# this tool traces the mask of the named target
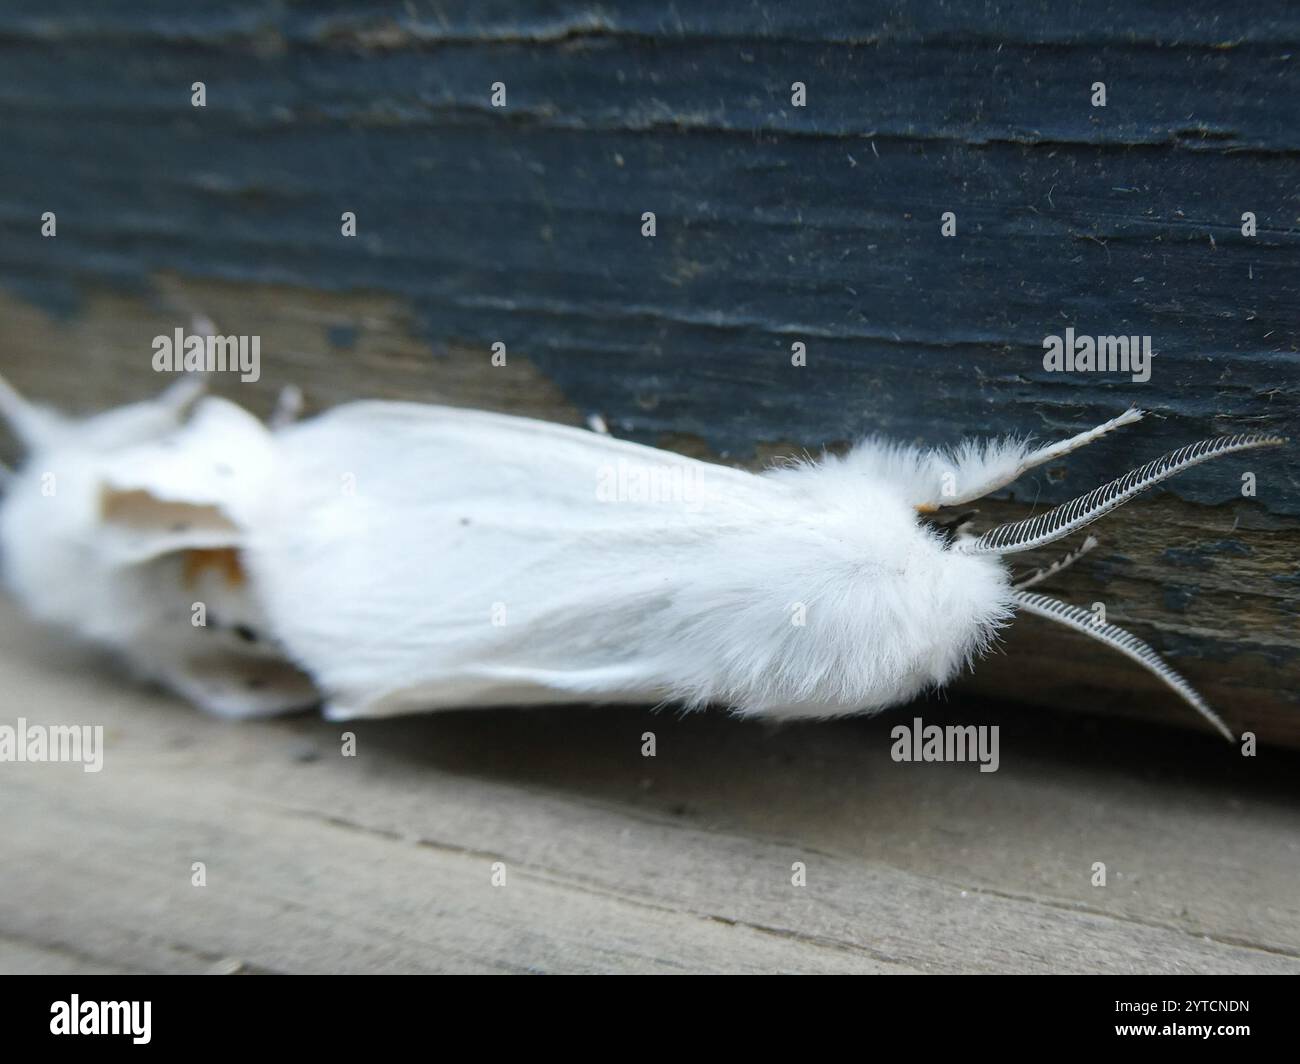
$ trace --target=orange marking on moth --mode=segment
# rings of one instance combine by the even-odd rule
[[[228,585],[234,587],[242,586],[245,581],[245,573],[237,549],[228,548],[195,549],[185,552],[182,578],[187,587],[193,587],[205,570],[214,569],[224,576]]]

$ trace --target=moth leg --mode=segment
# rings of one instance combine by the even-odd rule
[[[283,428],[297,420],[302,412],[304,401],[301,389],[294,385],[286,385],[279,392],[275,406],[268,421],[269,426],[274,430]]]
[[[1039,569],[1012,584],[1013,590],[1023,590],[1035,586],[1072,565],[1079,559],[1098,545],[1098,540],[1090,534],[1079,547],[1073,551],[1069,552],[1049,565]]]
[[[186,412],[188,408],[207,392],[209,384],[208,374],[203,371],[187,371],[184,375],[167,387],[159,397],[159,404],[172,410],[178,418]],[[193,335],[206,337],[216,335],[216,325],[205,315],[196,313],[191,315],[191,331]]]
[[[981,498],[1011,483],[1030,470],[1045,463],[1055,460],[1083,447],[1116,429],[1136,422],[1144,416],[1144,412],[1135,408],[1131,409],[1093,429],[1078,434],[1068,439],[1030,451],[1010,470],[996,471],[956,496],[944,498],[941,505],[947,507],[959,505]]]
[[[18,393],[1,374],[0,377],[0,422],[7,423],[14,436],[29,450],[35,450],[49,441],[59,430],[63,420],[51,411],[34,405]]]
[[[307,709],[320,704],[321,699],[310,679],[290,664],[276,659],[247,658],[234,654],[217,654],[185,661],[180,666],[161,670],[160,679],[178,693],[209,713],[228,718],[254,718]]]

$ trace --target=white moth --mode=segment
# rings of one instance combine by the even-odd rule
[[[74,425],[44,415],[1,386],[0,406],[33,453],[10,484],[0,518],[8,584],[33,612],[115,646],[143,669],[211,710],[236,714],[274,711],[311,701],[295,668],[310,677],[329,717],[339,719],[458,707],[602,701],[724,705],[743,715],[814,719],[876,711],[945,683],[983,651],[1018,608],[1063,623],[1124,653],[1166,682],[1230,739],[1231,732],[1185,681],[1138,638],[1029,588],[1088,550],[1092,540],[1056,564],[1014,583],[1002,556],[1054,542],[1186,468],[1218,456],[1286,442],[1274,436],[1232,435],[1182,448],[1049,512],[974,536],[939,510],[967,504],[1143,415],[1133,409],[1089,432],[1043,448],[1012,440],[965,444],[951,453],[867,439],[847,453],[752,474],[553,423],[407,402],[350,403],[306,422],[267,427],[221,399],[199,399],[188,422],[181,417],[193,396],[175,392]],[[187,616],[195,558],[227,551],[217,632],[190,629]],[[39,493],[41,471],[58,468],[72,494],[54,505]],[[257,643],[219,638],[240,629],[257,633]]]

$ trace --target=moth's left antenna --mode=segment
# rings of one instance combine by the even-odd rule
[[[1064,625],[1104,643],[1133,660],[1170,687],[1219,731],[1229,741],[1235,741],[1233,733],[1186,679],[1163,660],[1154,649],[1134,635],[1114,625],[1098,622],[1093,614],[1083,609],[1034,592],[1013,589],[1012,598],[1018,608]]]

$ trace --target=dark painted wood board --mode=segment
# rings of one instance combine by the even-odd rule
[[[113,4],[19,3],[0,12],[0,124],[7,156],[0,192],[0,286],[6,293],[4,371],[28,390],[81,408],[154,389],[149,340],[203,308],[228,332],[262,334],[266,378],[237,395],[264,410],[278,381],[303,383],[315,407],[371,393],[428,397],[570,420],[599,411],[617,434],[736,463],[844,442],[869,431],[940,444],[971,434],[1074,432],[1137,402],[1160,415],[1008,491],[984,513],[991,520],[1069,497],[1161,452],[1208,434],[1259,428],[1300,437],[1300,130],[1299,15],[1292,5],[1089,5],[710,4],[691,11],[659,4],[190,4],[161,12],[127,0]],[[1300,742],[1300,475],[1293,450],[1208,465],[1100,525],[1104,548],[1052,589],[1085,605],[1097,600],[1163,651],[1235,721],[1281,741]],[[1027,620],[970,684],[1020,699],[1192,721],[1189,714],[1102,652]],[[1071,325],[1083,334],[1150,334],[1156,354],[1151,379],[1044,371],[1042,339]],[[492,375],[486,353],[494,340],[508,343],[512,369]],[[340,236],[340,212],[357,212],[358,237]],[[58,213],[58,237],[39,236],[44,210]],[[1258,497],[1239,496],[1242,471],[1258,475]],[[189,106],[193,81],[207,83],[208,107]],[[808,366],[790,366],[792,342],[808,344]],[[657,236],[640,236],[642,211],[657,213]],[[790,106],[794,80],[807,84],[808,107]],[[1092,82],[1106,82],[1107,107],[1090,106]],[[492,82],[506,83],[507,107],[489,105]],[[942,212],[956,213],[957,236],[940,235]],[[1257,235],[1241,234],[1242,212],[1256,213]]]

